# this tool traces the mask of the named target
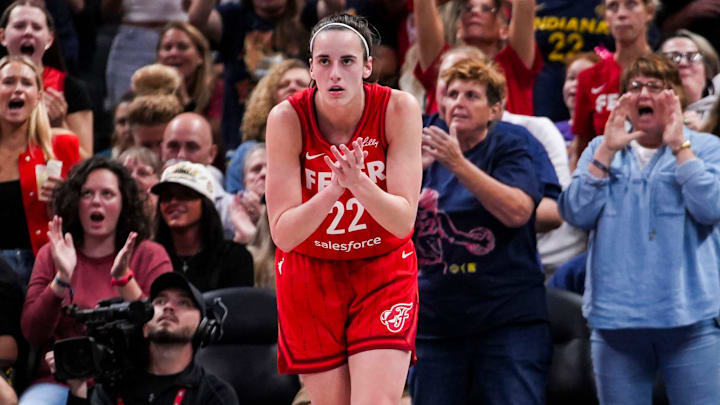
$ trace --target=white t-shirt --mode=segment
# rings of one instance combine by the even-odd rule
[[[123,10],[123,23],[138,23],[172,21],[188,21],[188,14],[182,8],[182,0],[123,0],[122,6]]]

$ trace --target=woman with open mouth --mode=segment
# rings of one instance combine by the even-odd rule
[[[28,0],[18,0],[11,4],[0,17],[0,44],[5,47],[8,55],[15,56],[25,55],[41,70],[44,86],[43,99],[49,116],[51,126],[59,128],[65,128],[76,134],[79,140],[81,157],[86,158],[93,154],[93,118],[92,107],[89,95],[81,82],[66,73],[65,64],[55,40],[55,27],[52,17],[41,3]]]
[[[590,231],[583,311],[591,330],[591,351],[600,404],[633,404],[650,403],[655,375],[662,372],[670,404],[707,404],[716,402],[720,395],[720,324],[717,317],[720,306],[720,237],[718,225],[720,221],[720,140],[712,135],[695,131],[683,126],[684,87],[673,63],[658,55],[651,54],[639,58],[624,71],[620,84],[620,97],[605,126],[604,135],[593,140],[582,154],[570,185],[560,196],[558,203],[561,215],[570,224]]]
[[[48,203],[54,189],[72,166],[80,160],[77,136],[59,133],[53,136],[42,99],[43,85],[40,73],[28,58],[15,56],[0,59],[0,222],[4,227],[0,241],[0,255],[11,264],[25,286],[29,282],[35,255],[47,241]],[[48,177],[45,167],[49,160],[54,168]]]
[[[23,333],[30,343],[41,348],[42,354],[51,349],[54,341],[84,334],[85,327],[62,310],[65,305],[75,304],[81,309],[93,308],[102,300],[119,296],[126,301],[133,301],[149,295],[150,285],[158,275],[173,270],[169,258],[162,246],[148,239],[150,232],[137,184],[130,174],[119,162],[103,157],[95,156],[78,164],[70,173],[67,180],[54,190],[52,208],[56,214],[49,225],[48,235],[50,242],[43,246],[38,253],[28,289],[21,319]],[[44,361],[36,373],[34,381],[21,398],[21,403],[53,405],[65,404],[68,388],[53,379]]]

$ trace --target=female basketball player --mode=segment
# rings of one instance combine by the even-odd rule
[[[310,43],[310,74],[316,86],[298,93],[274,108],[268,119],[266,136],[268,157],[266,198],[272,235],[277,245],[276,272],[279,319],[279,372],[301,374],[313,404],[395,404],[399,402],[410,361],[413,357],[417,314],[417,262],[410,238],[416,214],[421,177],[421,116],[419,106],[409,94],[376,85],[362,83],[371,75],[373,35],[364,19],[344,14],[326,17],[313,28]]]

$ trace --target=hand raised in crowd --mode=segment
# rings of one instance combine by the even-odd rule
[[[38,196],[38,200],[42,202],[47,202],[51,200],[52,194],[54,190],[63,180],[62,178],[53,176],[48,176],[40,189],[39,195]]]
[[[55,215],[49,223],[47,235],[49,239],[51,250],[51,254],[58,274],[58,278],[64,282],[69,283],[71,279],[77,263],[77,257],[72,235],[69,233],[62,234],[62,220],[59,216]]]
[[[353,149],[351,150],[344,144],[339,146],[332,145],[331,151],[336,159],[334,163],[331,158],[326,155],[324,157],[325,162],[330,168],[339,185],[345,188],[351,188],[360,182],[361,177],[365,175],[362,171],[364,167],[364,159],[368,153],[363,150],[363,138],[360,137],[352,143]]]
[[[619,98],[615,107],[610,114],[605,127],[603,144],[610,152],[614,153],[622,149],[629,144],[630,141],[646,134],[642,131],[636,131],[628,133],[625,126],[626,119],[629,115],[631,106],[634,106],[637,95],[630,93],[625,93]]]
[[[679,98],[673,90],[663,90],[659,97],[658,110],[659,116],[664,119],[663,143],[674,150],[681,146],[685,140],[683,134],[683,128],[684,118],[681,105]]]
[[[422,149],[423,153],[428,155],[450,169],[454,167],[465,159],[460,146],[457,136],[456,128],[454,125],[450,127],[450,134],[435,126],[428,127],[423,129]],[[425,162],[425,158],[423,158],[423,165]]]
[[[63,126],[63,123],[67,114],[68,105],[64,96],[61,92],[51,88],[47,88],[43,93],[43,100],[49,116],[51,127],[59,127]]]
[[[122,249],[118,253],[115,258],[111,270],[111,278],[118,279],[124,277],[129,269],[128,265],[134,251],[137,234],[136,232],[130,232],[126,241]]]
[[[229,211],[230,217],[234,230],[233,242],[246,244],[254,235],[256,231],[256,224],[262,209],[260,202],[260,197],[254,192],[249,190],[245,190],[237,193],[233,198],[229,205]]]

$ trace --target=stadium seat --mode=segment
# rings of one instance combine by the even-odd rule
[[[233,386],[241,404],[252,405],[290,405],[299,388],[299,379],[293,375],[279,375],[277,371],[277,310],[274,292],[266,289],[247,287],[236,287],[205,292],[204,295],[210,309],[210,303],[218,296],[228,308],[228,315],[224,323],[224,334],[219,340],[200,350],[196,357],[197,361],[209,372],[223,379]]]

